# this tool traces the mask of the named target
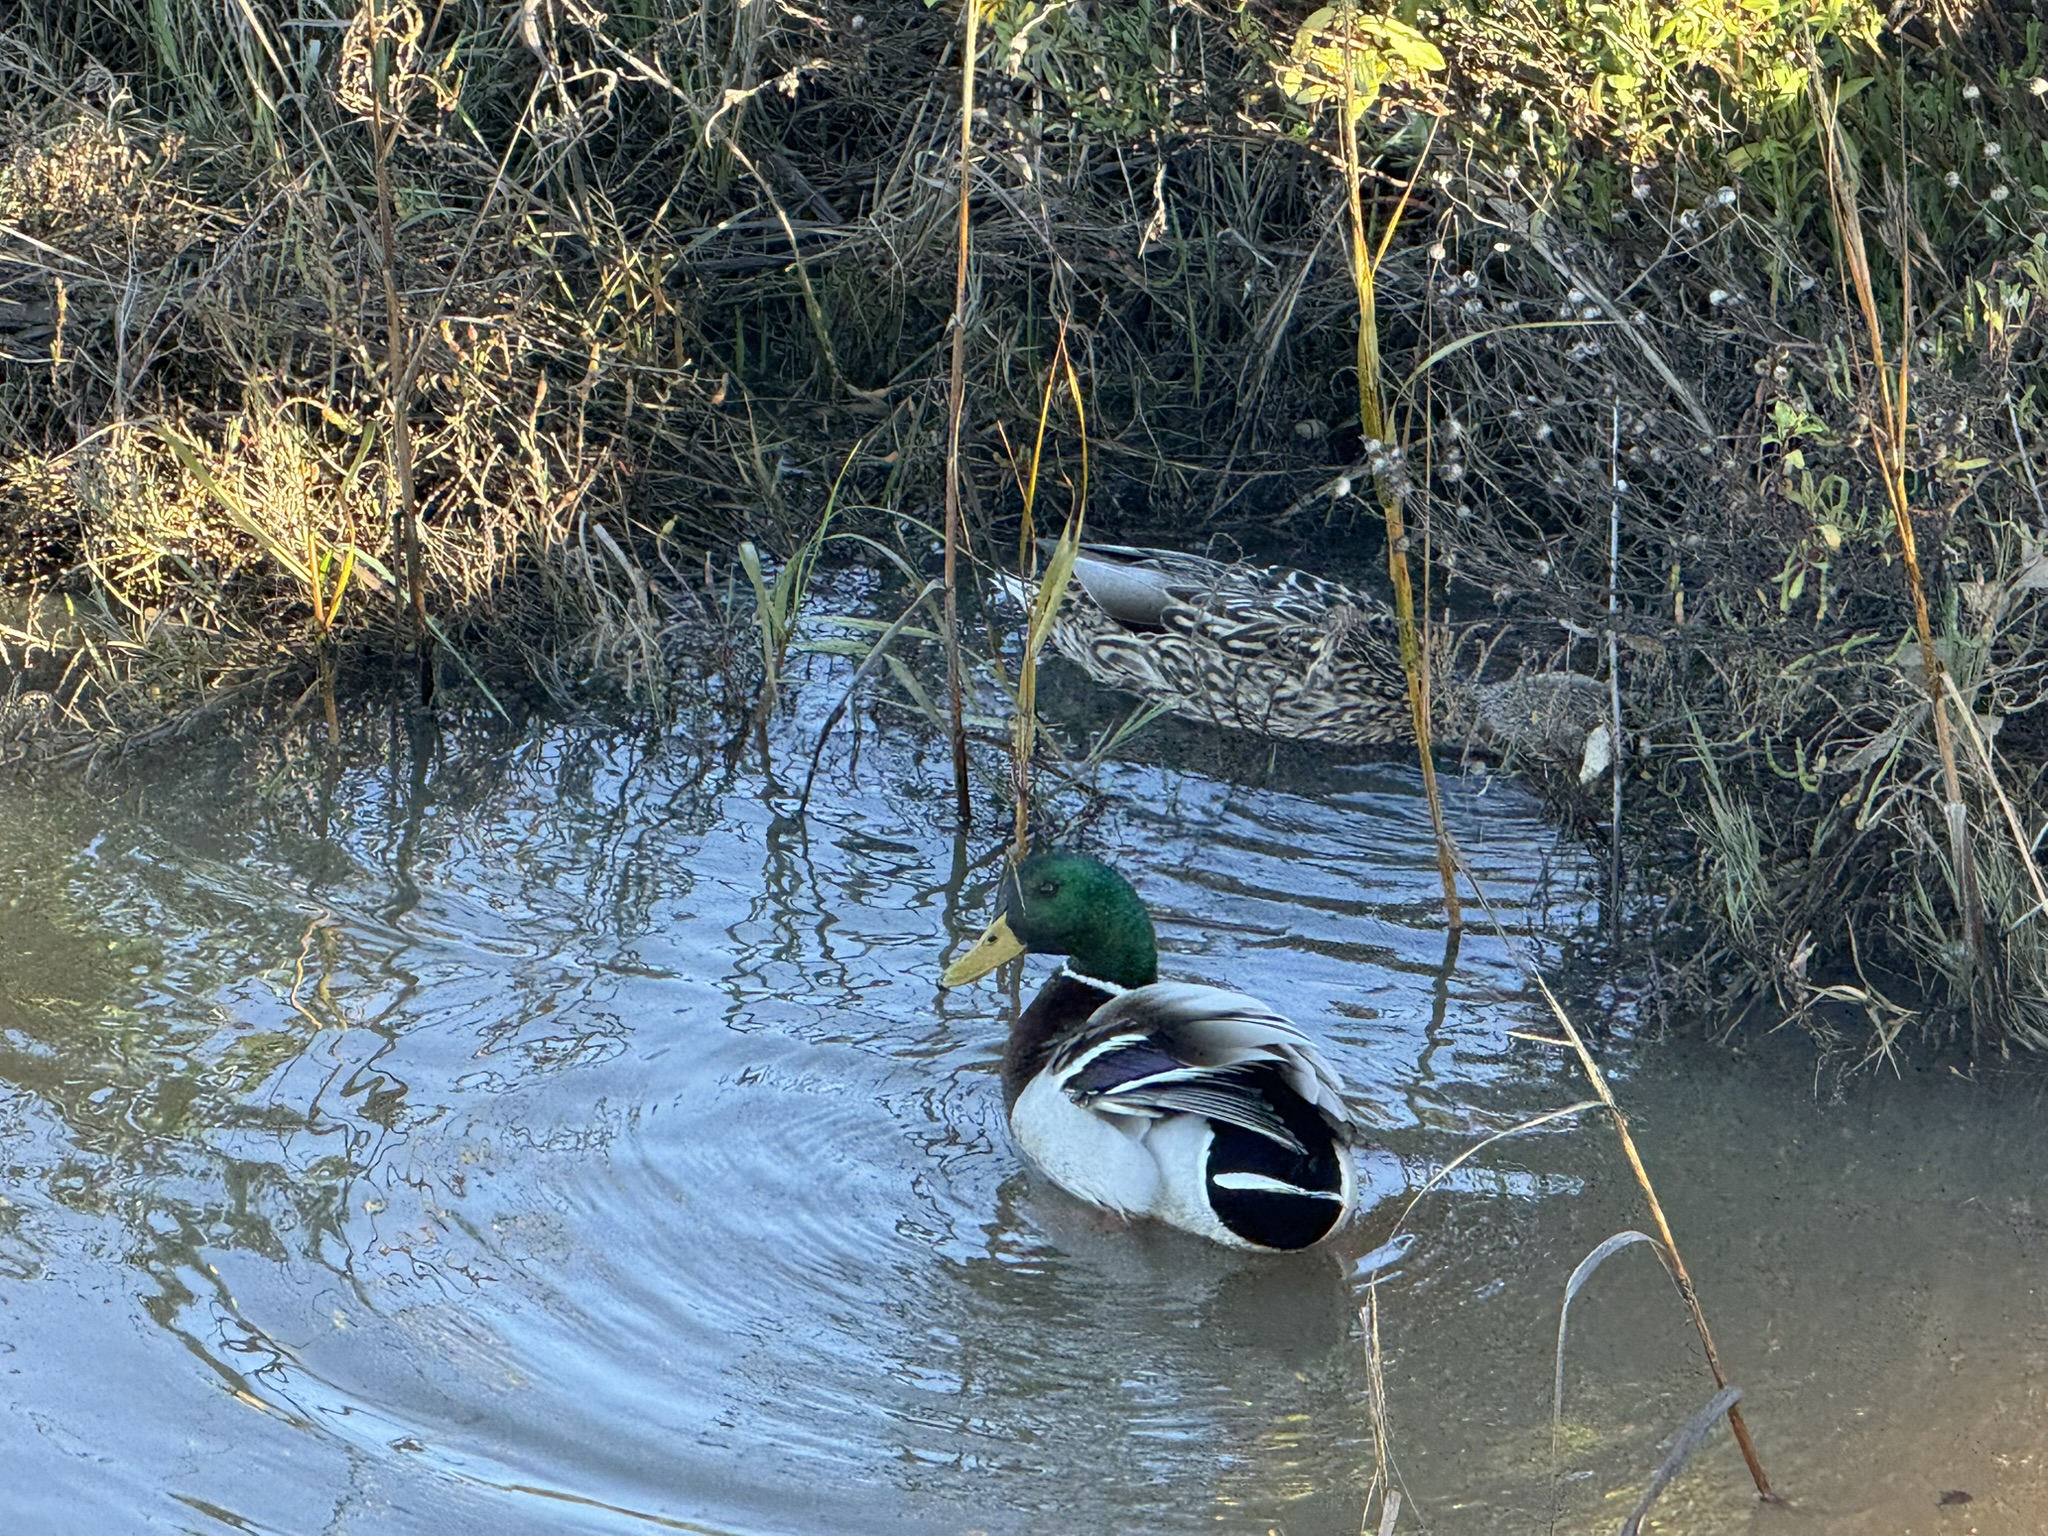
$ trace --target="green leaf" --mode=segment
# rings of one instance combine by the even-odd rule
[[[1393,18],[1387,18],[1377,24],[1389,47],[1404,62],[1419,70],[1434,73],[1446,69],[1446,59],[1439,49],[1421,32]]]

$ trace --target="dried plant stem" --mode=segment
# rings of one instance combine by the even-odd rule
[[[1611,946],[1618,952],[1622,939],[1623,851],[1622,837],[1624,745],[1618,651],[1621,484],[1619,465],[1620,407],[1618,399],[1613,408],[1610,454],[1610,500],[1607,660],[1609,670],[1611,810],[1609,914]]]
[[[1513,942],[1468,866],[1464,870],[1494,932],[1540,992],[1563,1033],[1562,1043],[1572,1048],[1600,1105],[1608,1111],[1626,1160],[1642,1192],[1677,1287],[1701,1341],[1704,1355],[1718,1389],[1726,1390],[1728,1382],[1702,1308],[1668,1220],[1636,1146],[1627,1119],[1588,1046],[1544,977]],[[1782,1502],[1771,1485],[1739,1409],[1731,1399],[1726,1409],[1730,1426],[1758,1492],[1767,1501]],[[1579,1112],[1587,1105],[1579,1104],[1554,1113],[1551,1119]],[[1539,1119],[1514,1129],[1519,1130],[1543,1122]]]
[[[2015,847],[2035,893],[2037,904],[2032,915],[2048,913],[2048,887],[2033,851],[2033,842],[2027,836],[2018,814],[1999,779],[1995,762],[1989,743],[1956,689],[1953,680],[1945,675],[1942,681],[1958,716],[1964,723],[1968,736],[1982,766],[1985,778],[2000,807]]]
[[[1028,580],[1035,561],[1034,524],[1035,501],[1052,401],[1063,380],[1074,403],[1080,438],[1081,473],[1073,504],[1054,552],[1037,581],[1027,612],[1024,642],[1019,661],[1013,736],[1013,855],[1020,863],[1027,854],[1031,772],[1036,739],[1036,692],[1038,662],[1068,588],[1083,536],[1089,479],[1086,412],[1078,378],[1066,346],[1066,328],[1062,325],[1056,355],[1046,377],[1030,465],[1022,484],[1023,515],[1019,554],[1020,574]]]
[[[1367,1528],[1375,1495],[1381,1503],[1381,1518],[1378,1529],[1382,1536],[1392,1536],[1402,1503],[1402,1493],[1394,1485],[1391,1443],[1387,1419],[1388,1405],[1384,1374],[1384,1354],[1381,1338],[1378,1287],[1376,1283],[1367,1289],[1366,1301],[1359,1313],[1366,1352],[1368,1396],[1375,1467],[1367,1492],[1361,1527]]]
[[[964,681],[958,631],[958,552],[961,535],[961,479],[960,446],[965,406],[965,339],[968,299],[970,240],[970,197],[973,145],[973,111],[980,0],[967,0],[961,86],[956,285],[952,319],[944,503],[944,642],[948,679],[951,742],[958,824],[964,827],[972,821],[963,708]]]
[[[397,279],[398,256],[389,164],[400,131],[395,113],[387,115],[398,54],[382,10],[383,0],[365,0],[371,6],[371,53],[373,62],[372,131],[377,207],[377,225],[387,317],[387,380],[389,395],[391,453],[397,532],[413,620],[413,639],[418,662],[422,704],[431,704],[434,690],[434,660],[424,595],[424,579],[409,414],[409,399],[414,363],[405,342],[406,324]]]
[[[1702,1307],[1668,1221],[1634,1141],[1626,1117],[1589,1049],[1542,975],[1530,971],[1600,1101],[1608,1111],[1626,1159],[1643,1194],[1681,1296],[1702,1343],[1703,1352],[1718,1390],[1729,1386]],[[1760,1497],[1776,1502],[1778,1497],[1773,1490],[1737,1404],[1731,1401],[1726,1409],[1731,1428]]]
[[[1853,172],[1843,151],[1837,112],[1815,69],[1810,75],[1810,91],[1820,122],[1827,184],[1839,251],[1862,316],[1879,389],[1880,418],[1869,437],[1898,531],[1942,772],[1956,898],[1962,914],[1973,976],[1983,976],[1987,950],[1982,904],[1979,898],[1952,727],[1943,686],[1944,670],[1933,636],[1906,479],[1912,319],[1912,268],[1908,240],[1896,241],[1901,281],[1899,354],[1895,378],[1885,358],[1883,329],[1869,264]],[[1973,1027],[1979,1022],[1978,986],[1969,988]]]
[[[1385,522],[1389,566],[1401,656],[1419,762],[1434,834],[1448,925],[1454,933],[1463,927],[1456,877],[1457,858],[1446,823],[1433,759],[1430,661],[1417,624],[1408,555],[1409,538],[1396,474],[1376,474],[1375,485]],[[1375,251],[1369,251],[1362,193],[1364,173],[1358,137],[1359,110],[1354,103],[1353,28],[1345,25],[1341,147],[1349,216],[1349,255],[1359,314],[1356,369],[1361,431],[1368,444],[1380,444],[1391,454],[1397,440],[1381,389],[1376,306],[1376,272],[1404,212],[1409,191],[1405,189]],[[1427,161],[1428,145],[1417,163]]]

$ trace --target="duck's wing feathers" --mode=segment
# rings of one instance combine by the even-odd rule
[[[1339,1141],[1350,1141],[1357,1127],[1343,1097],[1342,1081],[1298,1027],[1249,995],[1199,984],[1157,983],[1122,993],[1094,1012],[1085,1027],[1057,1048],[1046,1070],[1077,1103],[1100,1112],[1156,1118],[1177,1113],[1195,1114],[1257,1134],[1299,1154],[1305,1148],[1274,1105],[1267,1086],[1274,1073],[1325,1121]]]

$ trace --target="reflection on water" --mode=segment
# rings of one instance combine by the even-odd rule
[[[360,716],[340,770],[228,749],[154,770],[109,802],[59,788],[0,790],[0,1440],[26,1530],[1356,1531],[1373,1455],[1350,1263],[1380,1239],[1410,1185],[1487,1132],[1578,1095],[1561,1065],[1506,1032],[1539,1023],[1499,942],[1475,933],[1446,973],[1432,859],[1408,769],[1229,747],[1165,726],[1101,772],[1091,831],[1155,904],[1168,972],[1265,994],[1323,1034],[1377,1133],[1363,1167],[1381,1201],[1339,1252],[1263,1260],[1101,1220],[1022,1170],[1005,1137],[994,1070],[1008,1001],[993,987],[939,995],[939,955],[984,915],[993,866],[950,832],[945,757],[900,720],[834,747],[803,825],[709,710],[656,737],[555,724],[442,732],[397,714]],[[1768,1459],[1803,1507],[1770,1520],[1823,1530],[1935,1528],[1937,1493],[1970,1488],[1979,1530],[2039,1485],[2040,1430],[2003,1427],[1991,1403],[2039,1402],[2048,1323],[2015,1275],[2037,1237],[2024,1174],[2039,1165],[2034,1119],[1964,1083],[1864,1084],[1827,1106],[1782,1067],[1669,1045],[1643,1048],[1627,1090]],[[1552,1493],[1547,1402],[1557,1291],[1579,1254],[1640,1215],[1598,1126],[1526,1138],[1479,1159],[1416,1213],[1417,1245],[1382,1292],[1392,1427],[1413,1530],[1492,1532],[1614,1527],[1666,1435],[1710,1392],[1655,1265],[1619,1258],[1587,1289],[1569,1371],[1564,1480]],[[1452,820],[1510,927],[1563,942],[1581,917],[1576,873],[1512,785],[1453,782]],[[1670,1496],[1684,1530],[1747,1527],[1739,1464],[1718,1444]],[[1944,1461],[1901,1453],[1905,1401],[1939,1406]],[[785,721],[776,750],[795,761],[818,719]],[[1922,1221],[1900,1214],[1944,1179],[1954,1188]]]

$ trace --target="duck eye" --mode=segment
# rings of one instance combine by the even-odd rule
[[[1047,880],[1039,883],[1034,891],[1038,897],[1051,899],[1059,894],[1060,887],[1058,882],[1053,880]]]

